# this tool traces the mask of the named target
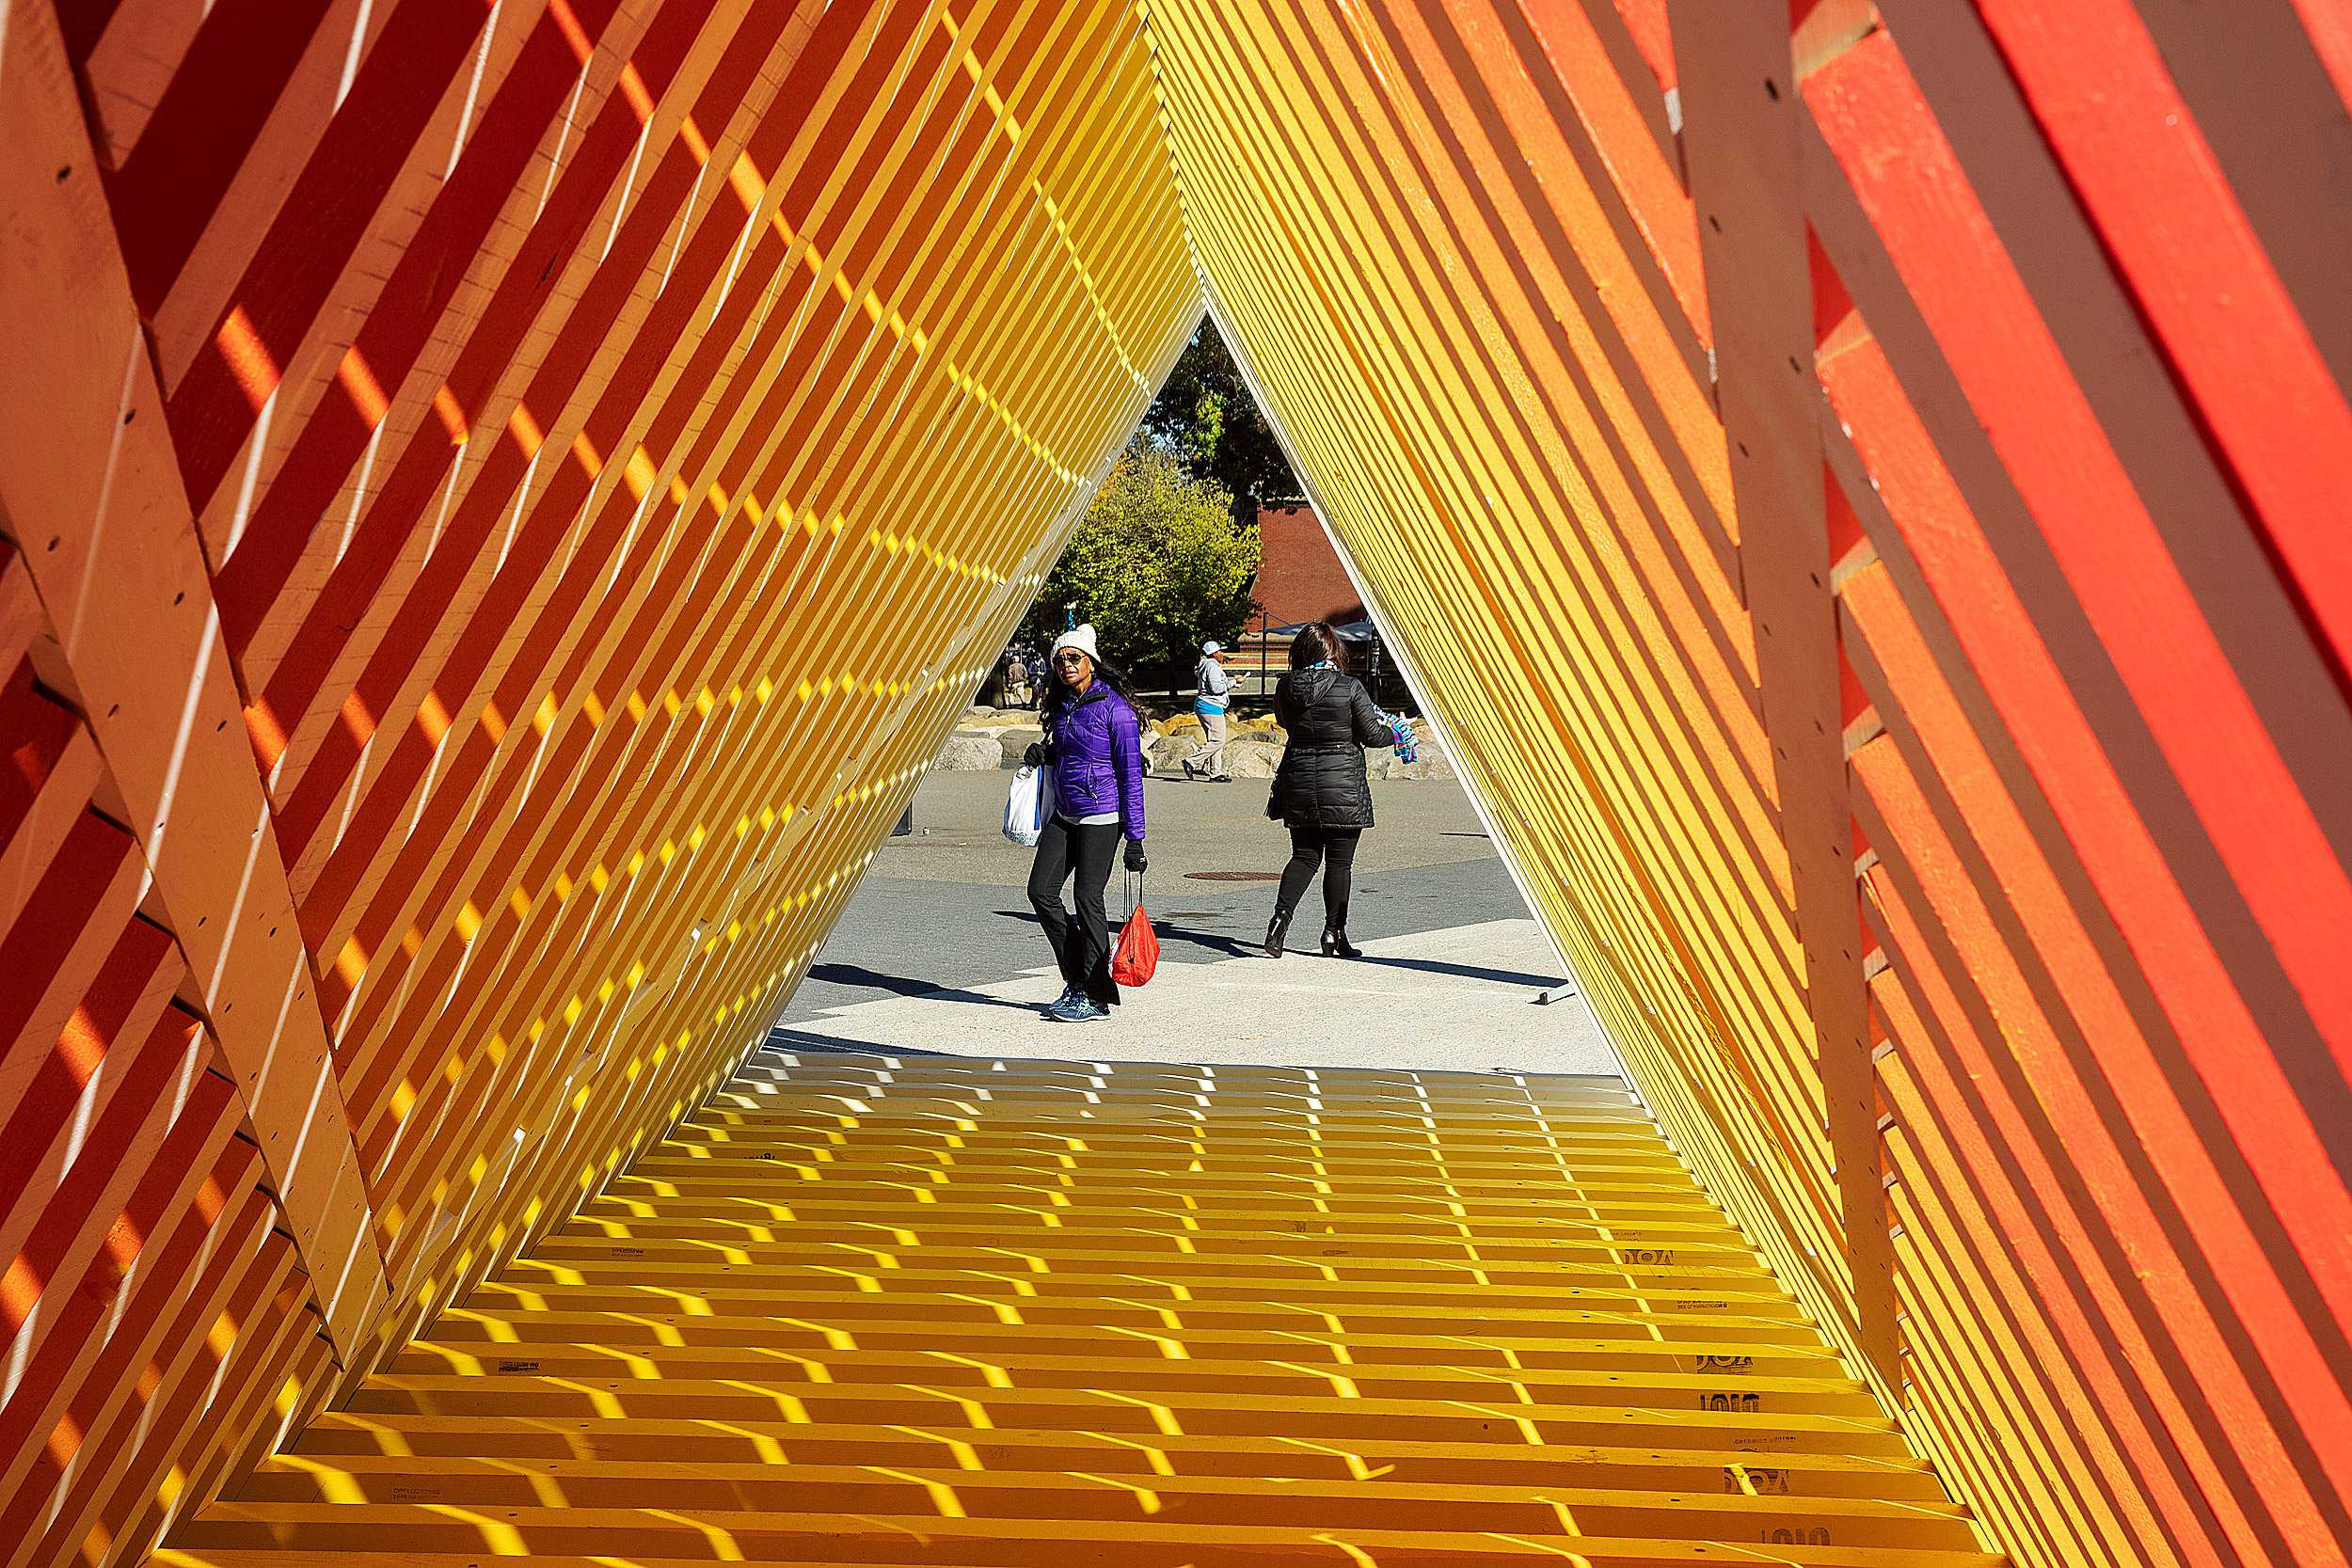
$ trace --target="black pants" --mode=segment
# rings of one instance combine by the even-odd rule
[[[1104,901],[1106,884],[1122,834],[1120,824],[1073,825],[1057,815],[1050,817],[1041,834],[1027,886],[1028,896],[1046,933],[1066,983],[1081,990],[1100,1006],[1117,1006],[1118,989],[1109,973],[1111,941]],[[1075,920],[1061,901],[1061,886],[1074,874]]]
[[[1327,925],[1336,928],[1345,926],[1352,885],[1352,866],[1362,831],[1359,827],[1329,829],[1292,825],[1290,829],[1294,853],[1283,870],[1278,897],[1282,908],[1295,910],[1320,863],[1324,863],[1324,895]]]

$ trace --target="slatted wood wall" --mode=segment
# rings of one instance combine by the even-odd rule
[[[120,1561],[544,1228],[719,1078],[787,991],[1205,299],[1226,324],[1521,878],[1680,1149],[1911,1428],[1997,1545],[2027,1563],[2342,1563],[2351,1532],[2352,761],[2351,294],[2352,22],[2333,0],[1151,0],[1126,7],[767,0],[8,0],[0,54],[0,281],[13,352],[0,385],[1,968],[11,1341],[0,1420],[11,1562]]]
[[[2029,1564],[2342,1563],[2352,1534],[2352,643],[2345,203],[2352,29],[2339,6],[1806,0],[1455,0],[1346,6],[1152,0],[1153,36],[1187,214],[1214,298],[1378,610],[1446,722],[1489,819],[1677,1144],[1895,1407],[1998,1544]]]
[[[816,0],[468,0],[68,4],[16,0],[0,33],[9,363],[0,392],[0,656],[11,769],[0,770],[0,863],[9,1370],[0,1407],[0,1557],[11,1564],[130,1561],[237,1470],[553,1223],[725,1075],[765,1032],[1200,314],[1136,17],[1114,8],[823,6]]]

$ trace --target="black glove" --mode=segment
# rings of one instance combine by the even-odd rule
[[[1044,766],[1048,759],[1047,749],[1042,742],[1029,744],[1024,754],[1024,765],[1033,768],[1039,768]]]
[[[1125,846],[1123,864],[1126,871],[1140,875],[1147,870],[1148,863],[1143,841],[1138,839],[1128,839]]]

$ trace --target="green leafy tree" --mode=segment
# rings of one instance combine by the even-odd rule
[[[1042,588],[1023,630],[1041,647],[1062,629],[1065,603],[1077,602],[1080,619],[1092,623],[1105,656],[1122,663],[1190,660],[1204,639],[1235,641],[1257,609],[1249,592],[1261,556],[1255,530],[1234,523],[1230,492],[1189,472],[1182,456],[1165,447],[1138,440],[1121,455]]]
[[[1246,522],[1254,519],[1253,502],[1295,499],[1303,493],[1284,453],[1213,323],[1205,318],[1142,420],[1142,431],[1152,442],[1179,452],[1193,476],[1222,487],[1232,498],[1235,517]]]

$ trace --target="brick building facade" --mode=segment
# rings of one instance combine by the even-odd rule
[[[1263,625],[1282,625],[1320,619],[1338,625],[1362,620],[1367,615],[1360,597],[1335,552],[1320,518],[1310,505],[1259,509],[1257,517],[1263,557],[1253,594],[1264,610]]]

